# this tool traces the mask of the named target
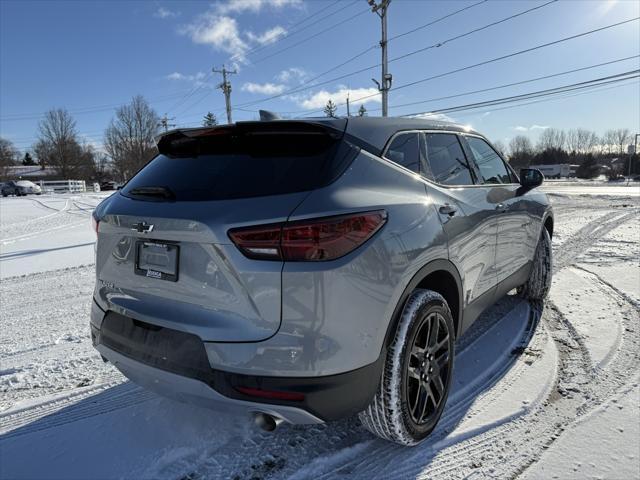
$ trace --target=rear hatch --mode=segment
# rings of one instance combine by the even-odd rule
[[[291,213],[313,189],[328,184],[341,174],[355,154],[354,149],[341,140],[345,125],[338,122],[331,126],[300,122],[247,122],[225,127],[171,132],[159,141],[159,155],[136,174],[124,187],[96,210],[98,238],[96,262],[97,275],[96,298],[101,307],[149,323],[195,334],[205,341],[260,341],[277,333],[281,318],[281,284],[282,260],[249,259],[229,240],[228,231],[233,228],[285,222]]]

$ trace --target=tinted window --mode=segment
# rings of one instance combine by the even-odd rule
[[[393,139],[385,154],[386,158],[414,172],[419,173],[419,154],[418,133],[408,133],[406,134],[399,134]]]
[[[346,158],[349,147],[332,137],[315,132],[288,132],[268,133],[245,132],[213,135],[206,138],[178,139],[175,147],[167,148],[166,154],[160,154],[136,174],[121,191],[124,195],[144,200],[145,194],[139,194],[156,186],[169,193],[168,197],[180,201],[200,201],[252,197],[290,193],[314,189],[323,184],[328,183],[331,172],[338,162],[337,157]]]
[[[424,152],[427,166],[430,171],[426,171],[426,176],[441,184],[448,185],[471,185],[474,183],[471,171],[468,164],[457,136],[453,134],[425,133],[424,136],[425,143]]]
[[[492,184],[511,183],[511,179],[507,168],[503,161],[487,142],[482,139],[475,137],[466,137],[468,143],[480,172],[480,175],[485,183]]]

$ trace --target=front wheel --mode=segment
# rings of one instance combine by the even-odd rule
[[[453,368],[455,331],[452,316],[446,300],[438,293],[430,290],[417,289],[408,298],[399,321],[394,339],[389,348],[379,388],[372,402],[359,416],[361,422],[370,431],[380,437],[404,445],[416,445],[427,437],[435,427],[442,413],[448,396]]]
[[[542,301],[547,295],[551,286],[552,274],[552,255],[551,238],[547,229],[543,227],[541,234],[534,256],[529,277],[527,281],[519,290],[522,297],[531,301]]]

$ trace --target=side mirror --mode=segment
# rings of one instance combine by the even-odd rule
[[[525,188],[530,189],[535,188],[539,186],[543,183],[544,177],[540,170],[536,169],[520,169],[520,185]]]

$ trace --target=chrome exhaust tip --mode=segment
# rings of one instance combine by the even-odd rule
[[[280,418],[275,417],[269,414],[263,413],[256,413],[254,417],[254,423],[260,428],[265,431],[271,432],[274,431],[283,420]]]

